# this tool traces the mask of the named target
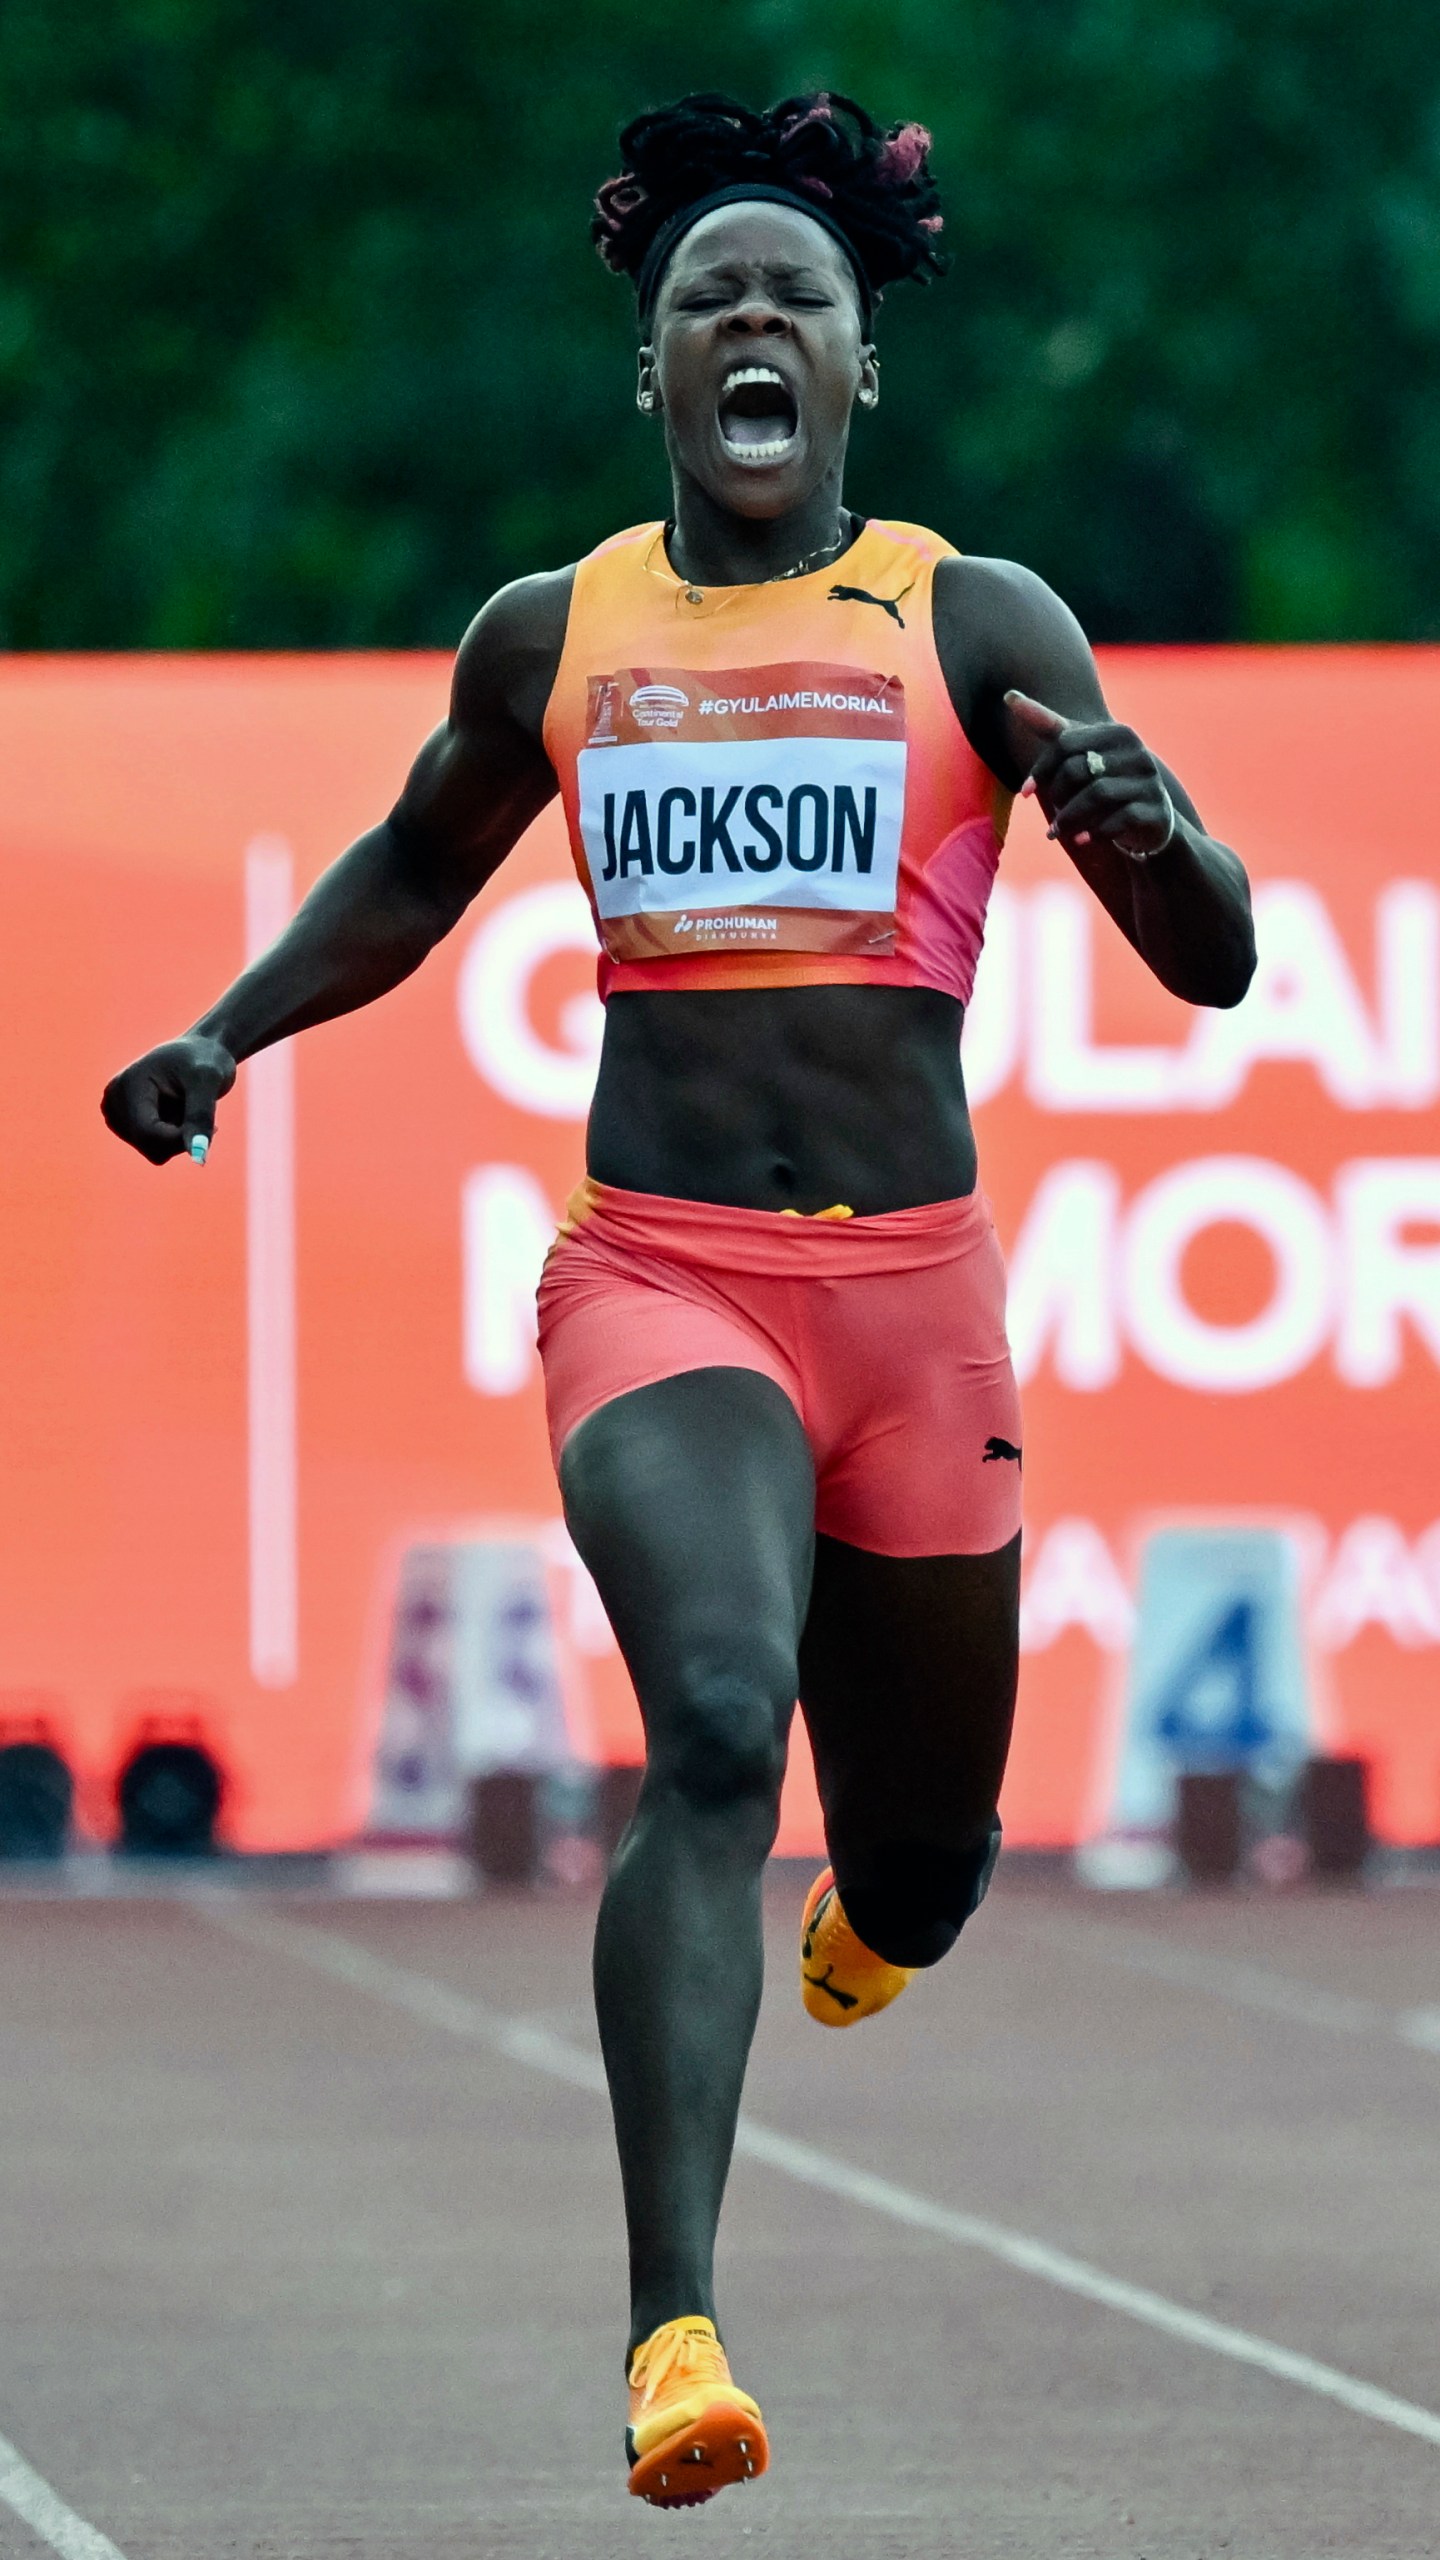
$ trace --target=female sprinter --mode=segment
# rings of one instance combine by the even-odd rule
[[[1021,1430],[1003,1327],[1003,1269],[977,1174],[958,1046],[1011,792],[1032,787],[1080,875],[1166,988],[1198,1005],[1237,1003],[1254,967],[1246,878],[1168,770],[1106,707],[1087,641],[1063,604],[1022,567],[958,555],[932,532],[847,511],[841,491],[851,417],[881,397],[871,320],[882,289],[940,265],[927,135],[821,94],[760,114],[707,94],[637,119],[622,136],[624,171],[599,191],[594,237],[639,295],[639,406],[665,433],[673,513],[609,539],[578,566],[517,581],[486,605],[460,646],[448,720],[423,748],[395,809],[324,874],[283,936],[193,1028],[125,1069],[103,1101],[109,1126],[154,1163],[203,1150],[239,1062],[269,1043],[378,998],[421,964],[558,789],[597,926],[607,1021],[582,1183],[548,1261],[538,1303],[550,1422],[568,1524],[613,1620],[645,1716],[647,1774],[599,1913],[594,1982],[623,2176],[632,2275],[630,2489],[661,2505],[698,2500],[768,2464],[761,2412],[733,2380],[714,2327],[712,2252],[762,1977],[760,1891],[797,1695],[812,1738],[831,1861],[805,1908],[804,2005],[829,2027],[862,2021],[951,1948],[989,1881],[1016,1682]]]

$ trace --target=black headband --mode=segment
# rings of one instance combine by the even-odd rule
[[[664,270],[676,245],[699,220],[720,207],[745,202],[773,203],[799,210],[829,234],[844,251],[857,283],[862,326],[867,335],[873,323],[875,297],[855,247],[837,221],[803,191],[760,182],[741,182],[718,189],[671,215],[660,227],[645,254],[636,279],[639,320],[648,337]]]

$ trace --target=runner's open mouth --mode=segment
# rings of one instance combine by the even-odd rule
[[[745,368],[729,375],[720,397],[718,419],[722,440],[733,457],[750,462],[770,461],[786,454],[798,429],[798,407],[788,387],[773,368],[758,366]]]

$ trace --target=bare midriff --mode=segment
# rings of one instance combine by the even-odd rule
[[[962,1007],[956,999],[931,989],[824,985],[804,988],[611,995],[588,1139],[587,1168],[596,1180],[624,1189],[754,1208],[814,1213],[842,1201],[861,1217],[966,1195],[974,1188],[977,1161],[958,1054]]]

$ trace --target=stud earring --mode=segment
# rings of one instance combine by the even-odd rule
[[[872,389],[862,389],[859,394],[860,404],[871,410],[877,405],[878,397],[878,392]]]
[[[641,412],[649,414],[654,409],[654,399],[652,393],[642,391],[637,394],[637,405]]]

